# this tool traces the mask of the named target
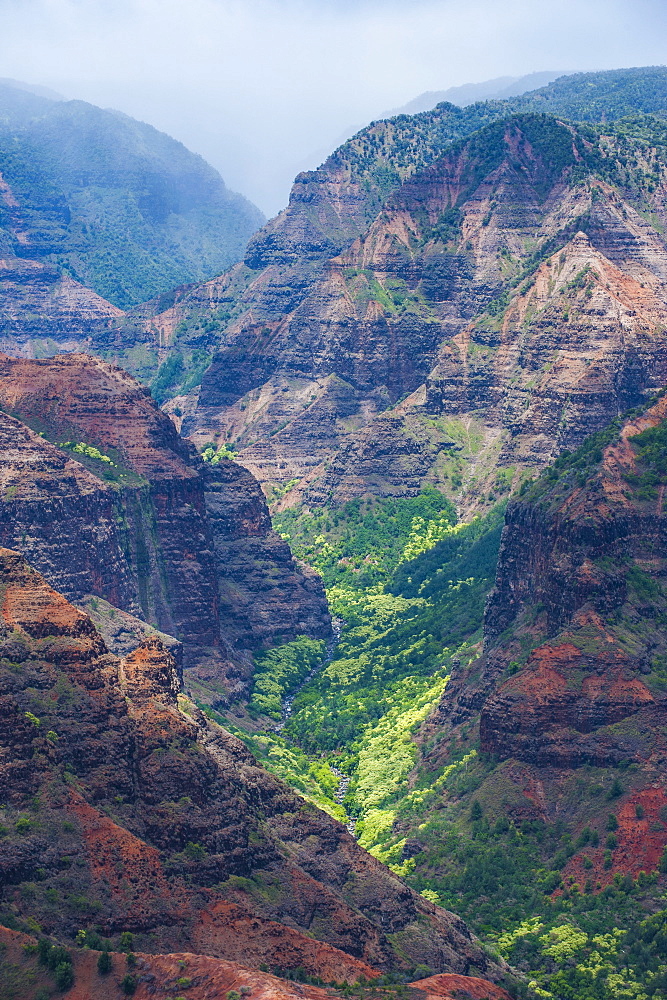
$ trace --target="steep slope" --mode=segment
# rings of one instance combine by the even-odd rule
[[[0,715],[3,838],[0,844],[3,919],[22,929],[36,921],[47,932],[66,940],[82,929],[111,936],[134,931],[139,946],[148,951],[188,950],[241,962],[252,967],[264,962],[283,970],[297,967],[326,979],[355,979],[379,969],[404,969],[426,963],[432,970],[464,974],[474,967],[496,980],[504,969],[489,959],[461,921],[413,893],[358,846],[342,826],[303,802],[260,768],[239,742],[207,720],[187,702],[177,707],[178,680],[173,660],[157,638],[150,638],[121,661],[109,653],[88,617],[68,603],[14,551],[0,549],[2,711]]]
[[[190,681],[207,680],[223,699],[239,692],[251,668],[250,651],[303,634],[326,638],[331,634],[325,598],[316,577],[298,571],[287,545],[273,532],[261,492],[246,469],[230,461],[205,466],[131,375],[82,354],[48,360],[0,359],[0,403],[3,440],[2,464],[3,501],[0,521],[3,543],[18,548],[69,598],[79,602],[94,594],[150,622],[185,643],[185,666],[197,668]]]
[[[292,499],[339,503],[363,493],[413,494],[424,481],[443,482],[465,509],[495,490],[498,465],[515,474],[550,460],[563,447],[571,448],[659,384],[665,376],[661,335],[665,310],[665,131],[659,122],[641,120],[622,125],[617,132],[565,125],[545,116],[526,115],[490,125],[405,183],[354,247],[328,263],[326,272],[295,309],[266,326],[255,311],[228,327],[227,342],[204,375],[195,413],[186,410],[182,427],[199,442],[231,440],[239,448],[241,461],[269,488],[302,480]]]
[[[497,584],[487,607],[485,625],[487,658],[495,670],[507,657],[522,632],[530,636],[533,648],[517,660],[519,671],[498,688],[482,708],[481,747],[504,756],[571,767],[587,762],[605,765],[631,761],[640,762],[645,778],[660,773],[666,748],[662,727],[667,706],[664,690],[664,561],[663,540],[666,400],[664,396],[651,409],[591,441],[585,453],[561,460],[561,465],[510,507],[499,560]],[[530,537],[530,554],[518,540]],[[529,534],[522,522],[526,514],[532,521]],[[643,860],[635,854],[633,861],[638,871]]]
[[[459,726],[481,714],[481,748],[503,758],[512,757],[545,767],[614,767],[634,761],[642,767],[631,783],[655,781],[666,749],[661,727],[665,714],[662,619],[664,558],[662,537],[665,421],[667,406],[664,395],[653,407],[590,438],[578,452],[560,457],[552,468],[510,504],[502,539],[495,587],[486,606],[484,658],[471,666],[473,680],[463,672],[453,676],[439,710],[430,724]],[[638,853],[632,862],[637,872],[644,860]]]
[[[163,955],[109,952],[109,970],[101,974],[97,967],[102,952],[95,950],[97,941],[92,946],[87,942],[80,948],[68,953],[75,985],[64,994],[71,1000],[86,1000],[93,995],[98,1000],[114,1000],[127,983],[138,1000],[149,1000],[159,988],[167,993],[185,989],[191,1000],[206,1000],[231,992],[247,995],[251,993],[260,1000],[295,1000],[300,997],[309,1000],[333,1000],[340,995],[341,986],[334,989],[303,983],[304,973],[300,973],[296,983],[222,959],[187,952]],[[53,986],[54,972],[38,960],[40,943],[32,936],[0,927],[0,940],[4,947],[4,957],[0,962],[0,984],[7,1000],[32,1000],[35,985],[46,990]],[[408,984],[412,995],[418,1000],[510,1000],[510,994],[486,980],[446,973]],[[357,991],[363,995],[373,995],[384,1000],[394,1000],[405,992],[404,984],[378,984],[376,980],[356,984]],[[60,959],[64,955],[61,949],[57,954]]]
[[[248,239],[263,221],[260,211],[243,198],[228,191],[218,173],[200,158],[168,136],[121,113],[98,108],[80,101],[56,101],[0,83],[0,172],[4,197],[0,219],[0,244],[2,256],[41,261],[48,267],[43,276],[47,280],[49,263],[120,307],[135,304],[181,283],[208,278],[239,261]]]
[[[405,115],[369,125],[332,154],[319,169],[297,176],[287,209],[264,227],[250,243],[243,264],[229,274],[198,288],[178,290],[173,303],[155,305],[147,312],[161,345],[172,345],[175,355],[187,358],[193,345],[212,353],[217,345],[226,346],[230,335],[236,337],[236,324],[254,325],[258,350],[279,321],[295,310],[322,273],[328,260],[349,248],[355,239],[363,235],[390,195],[415,173],[435,162],[451,144],[491,123],[516,112],[546,112],[579,120],[610,121],[636,113],[665,114],[665,71],[662,67],[567,76],[536,92],[509,100],[479,103],[463,110],[447,103],[420,115]],[[169,395],[176,395],[180,387],[193,388],[180,371],[164,371],[170,379]]]
[[[402,874],[408,883],[457,912],[549,996],[667,995],[662,955],[667,847],[666,737],[664,496],[667,477],[667,396],[648,407],[639,407],[558,461],[509,503],[494,588],[486,606],[483,647],[472,645],[474,617],[483,611],[476,589],[484,574],[473,550],[488,548],[494,527],[479,519],[396,569],[383,595],[366,594],[375,619],[357,599],[335,671],[302,694],[288,727],[311,750],[342,748],[338,759],[351,776],[344,805],[361,820],[355,827],[360,842]],[[321,722],[319,700],[340,714],[336,726]],[[365,700],[363,717],[354,717],[355,706]],[[339,743],[326,743],[331,731]]]

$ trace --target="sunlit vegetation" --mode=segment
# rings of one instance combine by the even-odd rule
[[[229,445],[224,443],[218,447],[213,441],[205,445],[201,453],[202,460],[216,466],[222,459],[233,461],[236,459],[236,450],[234,445]]]
[[[279,720],[283,699],[294,690],[323,658],[325,651],[325,642],[311,639],[306,636],[301,636],[290,643],[271,650],[256,658],[253,679],[253,691],[248,710],[255,715],[266,715]]]

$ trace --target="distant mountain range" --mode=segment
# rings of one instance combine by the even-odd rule
[[[415,114],[433,109],[439,103],[446,102],[462,107],[481,101],[494,100],[506,100],[545,86],[563,75],[563,72],[547,71],[540,71],[521,76],[504,76],[477,83],[469,83],[439,91],[426,91],[404,105],[389,112],[387,117],[403,114]]]

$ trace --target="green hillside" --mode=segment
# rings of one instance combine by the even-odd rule
[[[129,307],[183,283],[207,279],[231,266],[241,258],[248,239],[264,221],[260,211],[241,196],[227,190],[218,172],[180,143],[151,126],[114,111],[104,110],[80,101],[54,101],[0,83],[0,171],[18,205],[5,202],[0,207],[0,245],[4,253],[36,257],[50,261],[121,308]]]
[[[653,67],[585,73],[562,77],[547,86],[512,99],[479,102],[463,108],[445,102],[431,110],[414,115],[401,115],[385,121],[371,123],[338,149],[327,162],[333,165],[345,164],[361,181],[366,193],[366,212],[372,218],[390,193],[415,172],[435,161],[450,144],[470,135],[486,125],[515,113],[543,112],[576,121],[609,122],[641,113],[667,117],[667,67]]]

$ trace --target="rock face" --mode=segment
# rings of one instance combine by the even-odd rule
[[[298,983],[291,983],[268,973],[263,973],[223,959],[185,952],[160,955],[141,953],[135,956],[136,1000],[149,1000],[158,988],[167,994],[184,989],[182,980],[188,981],[187,991],[192,1000],[208,1000],[212,997],[221,997],[230,991],[250,993],[259,1000],[332,1000],[338,995],[334,990]],[[73,1000],[86,1000],[93,996],[102,1000],[112,1000],[118,993],[118,984],[128,972],[126,954],[111,953],[111,968],[106,976],[101,976],[96,968],[100,952],[86,948],[72,952],[75,985],[67,995]],[[409,984],[411,994],[419,1000],[427,1000],[431,997],[441,1000],[510,1000],[510,994],[487,980],[450,974],[442,974]],[[0,927],[0,938],[5,950],[7,991],[16,984],[11,980],[12,972],[20,971],[24,983],[31,982],[48,989],[52,984],[52,979],[45,970],[41,969],[31,948],[36,942],[33,936]],[[12,992],[16,1000],[32,1000],[33,988],[26,985],[25,992]],[[4,986],[4,968],[0,967],[0,987]]]
[[[540,768],[615,767],[633,762],[642,769],[634,784],[661,789],[667,746],[664,734],[666,646],[662,627],[665,599],[662,585],[667,559],[664,542],[663,496],[667,477],[664,461],[667,401],[664,395],[653,407],[590,440],[584,448],[559,462],[519,499],[510,504],[503,533],[496,584],[486,604],[484,656],[467,671],[454,676],[432,724],[450,728],[479,719],[481,748],[503,759],[512,758]]]
[[[19,549],[70,599],[81,602],[93,594],[151,623],[185,643],[185,666],[197,668],[201,680],[228,680],[227,694],[239,693],[250,668],[249,652],[303,634],[328,638],[330,627],[325,597],[317,580],[298,571],[287,545],[273,532],[261,491],[248,472],[230,461],[207,468],[134,379],[118,369],[80,354],[43,361],[0,358],[0,432],[3,436],[2,464],[3,502],[0,517],[2,541]]]
[[[423,962],[436,971],[464,974],[474,968],[494,980],[504,971],[484,954],[461,920],[421,898],[357,845],[343,825],[314,809],[257,766],[241,743],[206,719],[189,703],[178,709],[178,679],[173,659],[157,637],[149,638],[121,661],[110,653],[88,617],[51,588],[15,551],[0,549],[0,805],[5,835],[0,843],[2,902],[19,921],[32,917],[47,931],[65,940],[82,927],[100,927],[107,936],[133,930],[143,951],[192,951],[257,967],[262,961],[281,969],[301,967],[326,979],[355,979],[381,969],[400,969]]]
[[[195,333],[202,310],[226,310],[230,317],[197,395],[173,401],[183,413],[183,431],[199,442],[214,439],[235,441],[242,461],[268,488],[300,482],[291,500],[338,502],[363,493],[410,494],[431,478],[443,480],[465,511],[493,492],[499,467],[517,479],[521,470],[540,468],[664,383],[667,248],[661,230],[665,218],[666,171],[657,124],[655,135],[609,134],[564,124],[544,115],[519,115],[487,127],[409,176],[350,247],[323,262],[321,248],[294,259],[278,252],[275,233],[265,230],[254,241],[271,249],[242,269],[188,292],[169,312],[152,320],[166,337],[179,321]],[[452,443],[459,443],[474,424],[475,439],[463,483],[450,461]]]
[[[664,599],[661,583],[667,558],[663,537],[665,473],[661,453],[647,452],[644,443],[652,435],[663,446],[667,401],[664,397],[641,416],[624,423],[608,445],[592,455],[591,468],[577,473],[575,460],[552,486],[547,476],[533,488],[536,498],[511,504],[503,535],[496,587],[488,601],[485,624],[485,645],[493,673],[517,654],[520,633],[530,635],[532,650],[517,672],[499,684],[482,709],[480,732],[484,749],[545,765],[572,766],[588,763],[603,765],[632,759],[651,769],[658,766],[667,750],[660,726],[667,708],[662,677],[665,646],[661,623]]]
[[[477,745],[490,757],[479,796],[489,810],[498,809],[513,822],[563,823],[573,837],[567,862],[553,858],[554,870],[564,870],[564,880],[599,889],[619,874],[634,877],[657,870],[667,841],[667,735],[667,649],[664,632],[666,567],[664,494],[667,486],[667,396],[662,395],[651,407],[639,407],[590,439],[572,455],[565,455],[508,505],[495,586],[486,603],[483,655],[464,666],[458,661],[438,707],[420,734],[427,748],[437,741],[440,749],[422,758],[429,769],[450,761],[453,747]],[[609,838],[607,822],[611,812],[616,833]]]
[[[113,339],[115,330],[124,315],[121,310],[53,266],[40,260],[5,256],[0,261],[0,350],[13,354],[32,356],[86,349]],[[10,198],[8,189],[0,184],[0,197]]]

